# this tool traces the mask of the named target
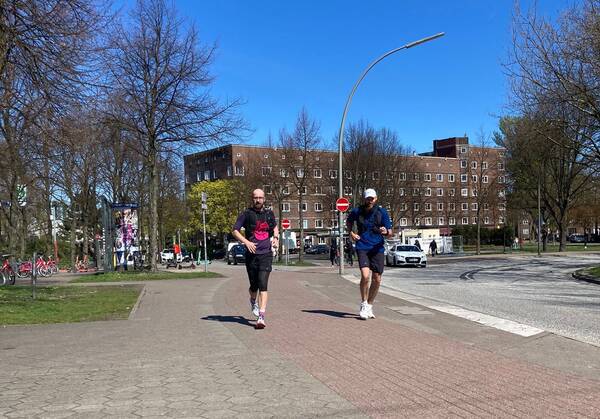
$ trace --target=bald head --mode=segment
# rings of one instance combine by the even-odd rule
[[[260,210],[262,209],[264,205],[265,195],[264,191],[261,189],[255,189],[252,193],[252,200],[253,206],[256,210]]]

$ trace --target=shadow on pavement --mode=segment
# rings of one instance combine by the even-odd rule
[[[321,314],[334,317],[343,318],[359,318],[359,316],[355,314],[328,310],[302,310],[302,312],[310,313],[315,314]]]
[[[237,323],[245,325],[254,327],[254,324],[249,320],[242,316],[234,316],[214,315],[210,315],[200,318],[203,320],[207,320],[223,322],[230,323]]]

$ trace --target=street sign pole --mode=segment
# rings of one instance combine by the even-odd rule
[[[336,200],[336,208],[339,213],[339,226],[338,248],[340,256],[339,270],[339,274],[342,275],[344,274],[344,239],[343,234],[344,230],[343,223],[343,213],[349,209],[350,203],[348,199],[341,196]]]
[[[202,192],[202,207],[203,229],[203,236],[204,258],[204,272],[207,272],[207,266],[208,262],[207,257],[207,249],[206,230],[206,226],[205,215],[207,207],[206,200],[207,202],[207,194],[204,192]]]

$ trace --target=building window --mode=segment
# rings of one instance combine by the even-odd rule
[[[314,208],[315,212],[319,212],[323,211],[323,207],[322,203],[321,203],[318,202],[314,204]]]
[[[506,204],[504,203],[500,203],[498,207],[500,208],[498,209],[502,211],[506,210]]]
[[[322,170],[319,168],[315,169],[314,170],[314,178],[322,178]]]
[[[323,228],[323,220],[319,219],[316,219],[315,222],[315,228],[319,229]]]
[[[290,203],[285,202],[283,203],[282,204],[282,212],[290,212]]]
[[[498,169],[500,170],[504,170],[504,163],[502,162],[498,162]]]
[[[464,211],[468,211],[468,203],[464,203],[463,201],[462,206],[462,210]]]
[[[307,219],[303,219],[302,221],[302,225],[303,229],[308,229],[308,221]]]
[[[499,224],[504,224],[504,218],[505,217],[501,216],[499,218]]]
[[[196,181],[200,182],[201,180],[202,182],[202,177],[200,172],[197,172],[196,175]]]
[[[455,183],[455,175],[453,174],[449,174],[448,177],[448,181],[453,183],[454,181]]]
[[[284,154],[282,154],[281,157],[282,160],[285,160],[286,159],[286,155]]]
[[[400,226],[407,226],[407,219],[405,218],[401,218],[400,221]]]
[[[474,216],[472,217],[471,218],[472,224],[475,225],[477,224],[477,218],[478,217]]]
[[[282,168],[281,170],[280,168],[280,173],[281,177],[285,178],[289,176],[289,173],[287,169]]]
[[[438,217],[438,225],[444,225],[445,223],[445,218],[443,217]]]
[[[351,195],[353,194],[352,187],[348,186],[345,186],[344,189],[344,195],[352,196]]]
[[[263,185],[263,190],[265,193],[266,194],[272,194],[272,192],[271,185]]]
[[[303,186],[297,191],[299,195],[301,190],[302,194],[303,195],[307,195],[307,186]]]
[[[448,224],[451,225],[455,225],[456,223],[455,218],[453,217],[449,217],[449,219]]]
[[[414,173],[413,176],[413,180],[418,181],[419,179],[419,175],[418,173]]]
[[[415,212],[418,212],[420,208],[420,204],[418,203],[414,203],[414,206],[413,207]]]
[[[432,210],[432,206],[431,203],[425,203],[425,211],[430,211]]]
[[[505,182],[505,177],[503,176],[499,176],[498,179],[498,183],[500,183],[501,184]]]
[[[444,204],[442,203],[437,203],[437,210],[439,211],[443,211]]]
[[[437,196],[443,196],[443,188],[437,188]]]
[[[455,207],[455,203],[449,203],[449,210],[451,211],[455,211],[456,205]]]
[[[264,157],[266,159],[270,158],[269,157],[269,154],[264,154],[263,158]]]
[[[271,174],[272,170],[272,168],[270,167],[262,167],[262,176],[269,176]]]
[[[431,180],[431,175],[430,173],[426,173],[424,176],[424,181],[430,182]]]
[[[288,195],[290,194],[289,189],[289,185],[288,187],[287,185],[282,188],[282,194],[284,195]]]
[[[451,189],[449,189],[449,195],[450,197],[454,197],[455,195],[455,189],[453,188]]]
[[[528,225],[529,223],[530,222],[526,219],[525,218],[522,222],[523,225]]]
[[[230,177],[232,176],[232,168],[231,166],[227,166],[227,176]]]
[[[478,207],[478,204],[476,203],[472,203],[471,206],[471,210],[476,211],[477,211]]]
[[[442,182],[443,180],[443,174],[436,174],[436,179],[438,182]]]
[[[393,189],[391,188],[386,188],[386,196],[387,194],[389,196],[393,194]]]
[[[486,216],[485,218],[484,216],[484,224],[489,225],[490,223],[490,218]]]
[[[466,188],[462,188],[461,191],[461,196],[465,197],[468,196],[468,189]]]
[[[345,171],[345,178],[348,179],[352,179],[352,173],[349,171]]]
[[[476,188],[472,189],[471,192],[473,197],[477,197],[478,196],[478,192]]]
[[[488,164],[485,160],[483,163],[482,161],[482,169],[488,169]]]
[[[425,225],[429,226],[432,225],[432,217],[426,217],[425,220]]]
[[[376,171],[372,173],[372,180],[378,180],[379,178],[379,173],[380,172]]]
[[[420,226],[420,218],[415,218],[414,221],[414,225],[416,226]]]
[[[213,179],[217,179],[217,175],[216,170],[213,170],[212,173],[212,177]]]
[[[413,188],[413,196],[418,196],[419,194],[419,188]]]
[[[244,167],[242,163],[241,162],[237,162],[235,166],[235,175],[238,176],[244,176]]]
[[[468,177],[467,174],[461,174],[461,181],[462,183],[466,183],[468,181]]]
[[[473,169],[477,169],[477,161],[472,161],[471,164],[471,168]]]
[[[489,176],[485,175],[483,176],[482,177],[482,183],[487,184],[488,182],[488,177]]]
[[[483,208],[484,210],[488,210],[489,209],[489,205],[486,201],[486,203],[483,203]]]
[[[463,225],[467,225],[469,224],[469,220],[468,217],[462,217],[462,221],[461,219]]]
[[[405,181],[406,179],[406,173],[402,172],[399,175],[399,180],[401,181]]]
[[[337,179],[337,170],[329,170],[329,177],[332,179]]]
[[[321,195],[323,194],[322,190],[322,186],[315,186],[315,195]]]
[[[472,175],[472,181],[473,183],[477,183],[478,176],[476,175]]]
[[[425,196],[431,196],[431,188],[426,188],[425,192]]]
[[[460,150],[461,153],[463,154],[467,153],[467,148],[466,146],[462,146]]]
[[[403,211],[407,211],[408,207],[406,203],[402,203],[400,206],[400,210]]]
[[[467,166],[467,161],[465,160],[461,160],[460,163],[460,167],[462,168],[466,168]]]
[[[405,195],[405,191],[404,188],[400,188],[399,191],[399,196],[403,196]]]
[[[242,154],[238,152],[236,155],[237,157],[241,157],[242,155]]]
[[[308,209],[308,204],[305,202],[303,202],[302,205],[302,212],[306,212]]]
[[[302,168],[297,168],[296,170],[296,174],[297,178],[303,178],[304,176],[304,169]]]

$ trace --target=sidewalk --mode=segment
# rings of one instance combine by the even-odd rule
[[[316,267],[290,271],[276,269],[270,281],[271,298],[267,314],[267,329],[259,331],[253,329],[247,301],[247,284],[244,268],[215,264],[210,268],[229,276],[224,279],[165,281],[148,281],[138,308],[129,320],[44,326],[8,327],[0,330],[0,417],[302,417],[479,417],[600,417],[600,352],[597,348],[549,337],[560,354],[530,362],[540,350],[534,339],[521,338],[425,309],[383,294],[374,309],[379,318],[363,322],[356,317],[358,291],[355,285],[340,278],[330,269]],[[573,347],[586,354],[580,359],[573,355]]]

